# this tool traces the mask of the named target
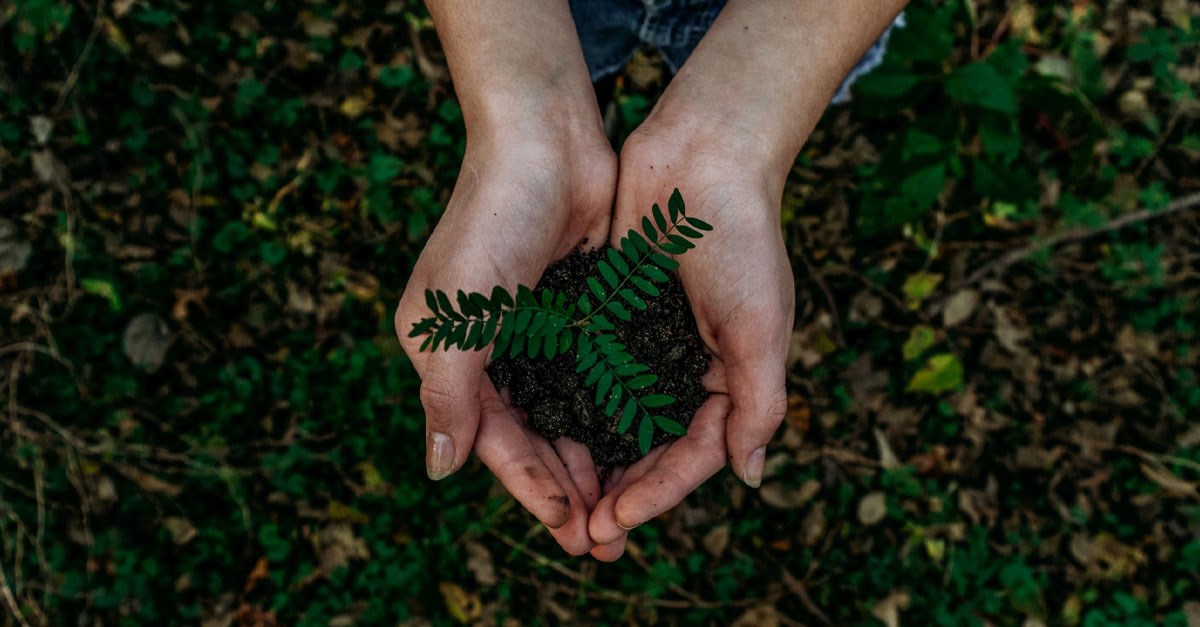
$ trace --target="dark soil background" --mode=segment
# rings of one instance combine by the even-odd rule
[[[595,387],[584,386],[586,373],[575,373],[574,350],[550,360],[507,356],[493,362],[487,371],[497,387],[509,387],[514,404],[526,410],[529,425],[552,441],[564,435],[587,445],[597,466],[605,476],[614,466],[626,466],[641,458],[636,439],[637,422],[623,435],[616,430],[621,414],[620,410],[611,418],[605,415],[602,405],[594,404]],[[670,281],[659,286],[662,293],[656,298],[646,298],[647,310],[633,310],[630,322],[609,316],[616,328],[614,332],[637,362],[645,364],[660,380],[638,394],[668,394],[676,398],[676,403],[660,410],[661,414],[687,427],[706,396],[701,379],[708,368],[709,359],[698,332],[691,309],[678,278],[672,275]],[[606,252],[603,248],[585,252],[576,252],[550,266],[536,286],[565,294],[572,303],[586,290],[585,277],[597,276],[596,265]],[[657,446],[676,437],[656,428],[652,446]]]
[[[1187,0],[912,0],[881,69],[856,83],[851,104],[829,107],[793,165],[784,187],[781,221],[796,280],[796,315],[787,371],[789,403],[758,491],[722,470],[674,509],[630,532],[626,556],[613,565],[569,557],[476,459],[442,482],[427,480],[418,377],[398,346],[392,315],[412,266],[453,191],[465,145],[463,121],[431,20],[416,1],[0,0],[0,626],[119,625],[283,626],[636,625],[1035,627],[1197,627],[1200,612],[1200,3]],[[660,58],[638,53],[616,83],[608,121],[622,138],[644,119],[669,76]]]

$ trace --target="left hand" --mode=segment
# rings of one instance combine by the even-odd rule
[[[674,507],[729,461],[736,475],[753,488],[761,483],[766,445],[784,416],[786,401],[784,369],[794,315],[794,281],[781,233],[780,218],[783,179],[765,159],[757,160],[742,141],[701,131],[665,128],[652,117],[628,139],[621,153],[617,197],[611,238],[615,244],[631,228],[636,230],[655,202],[664,208],[673,188],[679,188],[689,213],[715,226],[695,248],[678,257],[680,278],[692,307],[702,340],[713,355],[713,366],[704,381],[711,396],[698,411],[687,435],[654,451],[624,471],[617,471],[589,519],[589,534],[597,545],[590,553],[601,561],[615,561],[623,552],[627,531]]]

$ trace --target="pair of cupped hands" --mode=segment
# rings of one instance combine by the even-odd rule
[[[416,263],[396,313],[396,332],[422,380],[420,395],[426,414],[427,471],[431,479],[441,479],[461,468],[472,451],[568,553],[612,562],[623,554],[629,530],[670,509],[729,462],[736,476],[753,488],[761,484],[766,446],[786,409],[784,370],[794,310],[794,281],[779,227],[783,178],[764,161],[760,163],[751,142],[735,141],[690,122],[678,123],[654,114],[626,140],[618,159],[598,123],[557,127],[551,115],[528,126],[516,125],[470,134],[460,174],[445,212]],[[680,189],[689,213],[716,227],[695,249],[679,257],[679,275],[712,360],[704,382],[709,394],[684,437],[657,448],[632,466],[615,469],[603,483],[586,447],[565,437],[551,443],[527,427],[523,411],[512,405],[506,390],[497,390],[485,371],[491,351],[418,351],[422,338],[407,338],[413,323],[426,316],[425,289],[489,292],[493,286],[535,285],[546,267],[582,245],[588,249],[619,240],[658,204],[664,206],[674,188]]]

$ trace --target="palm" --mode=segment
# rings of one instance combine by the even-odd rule
[[[598,559],[616,559],[624,543],[623,527],[634,526],[672,507],[731,459],[736,472],[744,479],[747,457],[770,437],[782,416],[785,400],[782,371],[794,309],[793,279],[780,234],[777,200],[766,186],[756,187],[750,173],[738,173],[735,165],[679,156],[687,151],[667,155],[659,148],[627,147],[623,153],[613,236],[634,228],[654,203],[663,203],[675,186],[680,189],[690,214],[711,223],[716,228],[695,249],[680,257],[679,275],[694,312],[701,337],[713,356],[713,366],[704,383],[712,396],[697,413],[687,436],[655,451],[619,475],[593,513],[589,526],[593,540],[602,545],[592,552]]]
[[[444,215],[417,262],[396,313],[396,326],[403,346],[422,378],[421,398],[426,410],[431,469],[443,462],[448,472],[461,466],[471,448],[521,503],[546,525],[566,550],[577,555],[592,547],[586,531],[587,516],[600,494],[596,473],[585,448],[567,441],[552,444],[526,428],[517,410],[499,393],[484,372],[488,356],[485,352],[447,351],[427,354],[419,351],[420,338],[407,338],[408,327],[426,315],[424,293],[427,288],[487,292],[494,286],[534,285],[546,266],[584,242],[599,243],[606,237],[615,176],[611,153],[596,159],[580,172],[566,172],[571,164],[558,154],[509,146],[500,151],[482,150],[467,153],[457,185]],[[451,460],[440,459],[433,444],[437,434],[447,434],[455,445]]]

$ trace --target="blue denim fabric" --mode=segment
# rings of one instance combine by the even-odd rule
[[[620,71],[639,47],[648,46],[658,49],[672,73],[677,72],[716,18],[727,0],[570,0],[570,5],[593,83]],[[836,103],[848,101],[852,82],[877,67],[883,59],[891,29],[905,25],[902,14],[865,54],[858,64],[849,74],[831,102]]]

